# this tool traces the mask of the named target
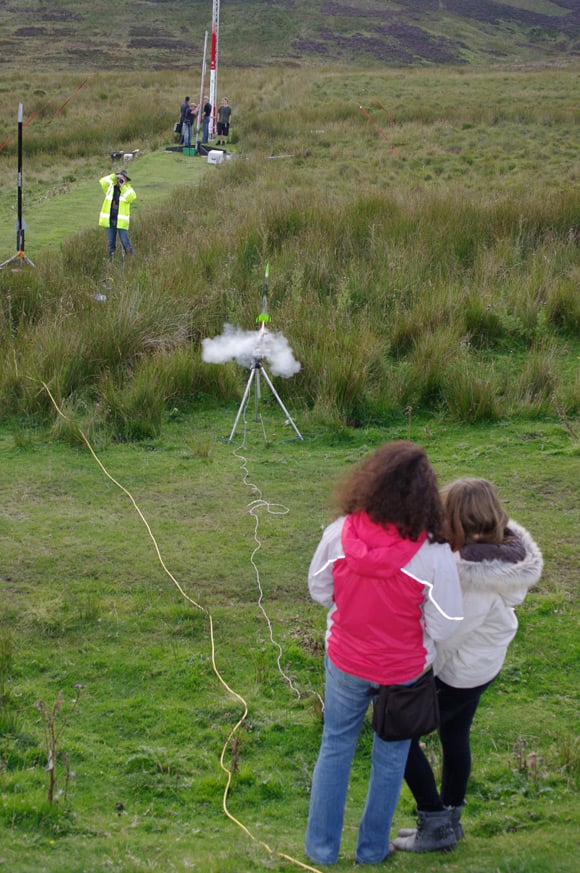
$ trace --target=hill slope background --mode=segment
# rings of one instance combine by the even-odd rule
[[[488,0],[402,0],[390,3],[377,0],[227,0],[221,5],[220,56],[223,63],[233,67],[262,66],[272,64],[337,62],[358,65],[474,64],[535,62],[578,56],[580,49],[580,5],[577,0],[517,0],[511,3]],[[0,68],[19,68],[32,54],[36,68],[88,69],[185,68],[201,62],[205,30],[211,30],[211,0],[131,0],[114,4],[104,0],[47,0],[13,0],[0,6]]]

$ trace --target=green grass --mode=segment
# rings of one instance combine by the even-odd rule
[[[114,112],[84,121],[95,133],[95,151],[65,195],[48,196],[45,179],[52,171],[54,184],[79,169],[75,158],[55,168],[65,133],[76,136],[77,121],[63,118],[63,132],[30,159],[40,194],[29,210],[28,251],[39,267],[34,275],[0,274],[4,303],[1,327],[8,352],[0,394],[4,414],[41,413],[32,380],[48,380],[77,409],[98,400],[115,436],[128,436],[115,410],[142,405],[143,396],[164,397],[168,405],[201,392],[231,391],[232,370],[212,373],[199,360],[200,340],[220,333],[225,322],[252,327],[265,262],[270,260],[273,325],[283,327],[299,360],[309,362],[287,388],[299,403],[343,420],[383,421],[400,408],[445,408],[455,419],[474,422],[520,413],[577,415],[579,394],[573,366],[579,325],[576,168],[569,160],[574,139],[576,73],[572,68],[529,73],[499,71],[383,73],[325,70],[309,76],[303,70],[250,73],[245,91],[233,77],[224,83],[241,118],[232,162],[220,169],[158,149],[172,116],[153,116],[146,143],[136,137],[124,147],[143,149],[132,170],[138,195],[132,232],[139,256],[133,265],[103,263],[104,235],[95,225],[101,198],[96,179],[105,171],[99,138],[106,124],[112,137]],[[104,290],[109,299],[95,350],[95,294]],[[126,92],[153,85],[155,78],[126,76]],[[367,120],[351,98],[364,97],[377,127]],[[169,74],[156,85],[167,87],[167,106],[176,80]],[[483,100],[500,107],[489,116],[481,109]],[[2,224],[9,255],[11,221]],[[508,149],[514,155],[505,173],[501,168]],[[88,83],[88,98],[103,83]],[[386,108],[394,104],[399,111],[392,119]],[[120,322],[127,329],[119,336],[113,325]],[[307,110],[296,111],[307,92]],[[379,134],[386,131],[394,150]]]
[[[242,423],[233,445],[226,442],[238,406],[233,401],[189,415],[177,411],[160,439],[101,448],[98,455],[108,472],[130,491],[149,524],[167,569],[200,610],[183,596],[159,563],[151,538],[127,496],[106,477],[85,448],[47,441],[41,432],[3,429],[0,442],[3,564],[0,620],[3,735],[1,745],[3,801],[0,810],[1,856],[13,871],[185,870],[238,871],[293,869],[278,853],[301,859],[310,780],[319,742],[324,611],[309,602],[305,580],[308,562],[329,515],[328,498],[334,481],[355,461],[384,440],[410,436],[425,445],[442,481],[474,473],[494,480],[511,513],[531,530],[544,549],[545,574],[519,611],[520,629],[500,679],[484,699],[473,735],[474,771],[465,818],[467,838],[453,855],[412,858],[414,870],[573,871],[576,860],[570,825],[577,810],[578,769],[575,629],[578,615],[575,590],[578,455],[564,426],[542,421],[464,428],[439,418],[405,419],[387,429],[334,430],[305,415],[296,417],[305,442],[290,439],[278,405],[264,395],[261,406],[267,440],[256,422]],[[37,699],[50,706],[64,693],[61,756],[68,755],[74,778],[52,808],[45,802],[48,783]],[[246,700],[250,711],[224,758],[235,771],[227,803],[230,813],[252,832],[257,843],[223,813],[225,777],[219,766],[220,750],[244,710],[219,684],[212,669],[206,609],[214,618],[215,664],[229,686]],[[370,732],[366,728],[353,773],[340,871],[353,870],[352,851],[366,785]],[[412,817],[412,803],[405,789],[394,826],[407,825]],[[254,559],[279,656],[258,603],[258,577],[250,558],[259,543]],[[70,712],[76,683],[84,685],[76,711]],[[410,858],[394,857],[389,866],[408,870]],[[64,789],[65,762],[58,757],[58,787]],[[258,497],[258,527],[249,512]]]
[[[176,4],[143,4],[136,36],[144,39],[155,13],[157,48],[126,54],[122,75],[118,53],[107,47],[98,3],[74,20],[80,40],[88,27],[95,37],[81,64],[68,35],[70,80],[57,39],[29,66],[12,56],[0,86],[0,142],[13,134],[18,100],[26,115],[47,107],[25,130],[24,192],[28,250],[37,269],[0,272],[0,591],[0,862],[15,873],[190,870],[221,873],[295,869],[282,855],[301,859],[309,786],[320,737],[324,615],[305,592],[307,565],[329,515],[328,498],[335,478],[380,442],[403,437],[424,443],[443,483],[460,475],[486,476],[497,484],[511,514],[530,529],[545,552],[545,574],[519,611],[520,630],[500,679],[484,698],[474,733],[474,771],[465,818],[468,837],[452,856],[394,857],[388,868],[488,873],[567,873],[577,866],[572,826],[578,811],[576,535],[579,425],[578,68],[564,59],[545,67],[392,69],[345,66],[236,68],[226,58],[232,18],[224,26],[220,88],[234,107],[235,158],[220,168],[165,152],[178,106],[196,78],[188,68],[163,70],[163,22]],[[248,373],[234,364],[212,366],[201,361],[201,341],[222,332],[224,322],[253,329],[269,261],[271,329],[283,331],[303,369],[294,378],[275,382],[306,440],[298,442],[265,389],[261,404],[265,428],[251,421],[227,444]],[[106,262],[104,232],[95,225],[102,197],[97,184],[116,148],[141,150],[130,171],[139,197],[131,233],[138,256],[128,264]],[[354,870],[353,848],[366,786],[371,731],[365,730],[353,776],[339,871]],[[14,254],[15,144],[0,153],[0,243]],[[62,692],[56,803],[50,805],[41,700],[50,712]],[[505,38],[453,21],[474,59]],[[79,434],[79,423],[110,474],[132,494],[151,527],[166,568],[131,501],[94,461]],[[248,717],[227,741],[244,708],[218,681],[212,667],[208,612],[213,618],[216,668],[248,705]],[[268,19],[266,43],[273,51],[290,11],[279,4]],[[225,761],[234,771],[227,809],[256,839],[227,817],[222,806],[226,780],[218,760],[226,741]],[[410,824],[413,803],[405,790],[394,827]],[[551,15],[562,11],[543,2],[517,5]],[[248,35],[258,7],[243,4]],[[361,26],[354,17],[339,24],[345,35]],[[252,46],[238,39],[238,63]],[[58,416],[45,385],[66,417]],[[34,52],[34,38],[19,49]]]
[[[33,200],[22,209],[27,226],[26,235],[26,253],[34,261],[39,251],[49,248],[58,248],[81,229],[97,225],[103,194],[97,180],[120,166],[122,162],[112,163],[110,159],[103,158],[94,178],[67,186],[67,190]],[[138,226],[141,209],[166,204],[170,190],[185,186],[198,186],[206,173],[212,169],[203,158],[185,156],[181,154],[163,150],[137,157],[130,165],[131,182],[137,193],[138,198],[132,209],[133,224]],[[7,218],[0,229],[0,250],[9,256],[11,251],[16,252],[16,235]],[[16,198],[16,186],[13,191]]]

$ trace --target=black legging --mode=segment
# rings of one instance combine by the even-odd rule
[[[441,793],[439,794],[431,767],[417,740],[412,740],[405,771],[405,779],[415,799],[418,811],[439,811],[445,806],[461,806],[464,802],[467,784],[471,769],[470,730],[481,696],[493,680],[473,688],[454,688],[436,678],[440,711],[440,721],[439,734],[443,755]]]

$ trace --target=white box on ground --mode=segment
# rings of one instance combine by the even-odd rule
[[[208,154],[208,164],[221,164],[224,160],[224,152],[219,150],[210,150]]]

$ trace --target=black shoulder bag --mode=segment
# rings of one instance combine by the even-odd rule
[[[411,685],[380,685],[377,693],[373,689],[370,693],[376,694],[373,704],[372,728],[382,740],[395,741],[406,739],[417,739],[435,730],[439,725],[439,710],[435,680],[432,669],[430,669]]]

